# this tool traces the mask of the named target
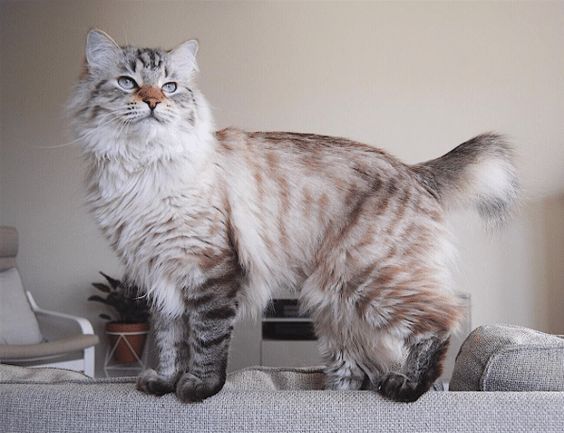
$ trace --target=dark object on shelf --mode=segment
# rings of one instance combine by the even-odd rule
[[[276,299],[271,302],[262,321],[262,336],[263,340],[286,340],[301,341],[316,340],[317,338],[314,331],[313,324],[310,318],[300,312],[298,300],[294,299]]]
[[[264,314],[265,318],[303,318],[307,319],[309,316],[300,314],[299,308],[299,304],[297,299],[273,299],[267,308]]]
[[[314,332],[312,321],[285,321],[281,322],[267,321],[262,323],[262,331],[263,339],[268,340],[299,340],[303,341],[310,340],[316,340],[317,338]]]

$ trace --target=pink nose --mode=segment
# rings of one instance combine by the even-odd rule
[[[137,94],[140,99],[148,105],[151,110],[154,110],[159,103],[164,99],[164,95],[161,89],[147,85],[143,85],[139,90]]]
[[[151,110],[154,110],[156,107],[161,101],[160,101],[155,98],[147,98],[143,99],[143,102],[147,103]]]

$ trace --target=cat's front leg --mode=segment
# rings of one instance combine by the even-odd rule
[[[159,311],[152,311],[152,319],[153,335],[156,346],[158,357],[158,367],[156,371],[152,369],[148,369],[142,372],[137,380],[137,389],[146,393],[160,396],[169,393],[174,392],[180,374],[186,370],[189,360],[189,351],[187,343],[189,330],[186,319],[186,317],[171,318]]]
[[[190,365],[187,371],[180,377],[176,386],[176,395],[182,402],[196,402],[201,401],[217,393],[222,389],[225,382],[229,347],[233,327],[233,323],[237,313],[238,304],[236,299],[237,287],[227,278],[218,278],[209,281],[205,286],[206,290],[197,297],[189,301],[189,312],[191,332],[189,343],[191,354]]]

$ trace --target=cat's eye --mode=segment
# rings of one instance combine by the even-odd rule
[[[120,76],[117,81],[120,87],[126,90],[131,90],[138,87],[138,86],[135,80],[130,77],[126,76]]]
[[[177,89],[177,84],[174,82],[168,82],[164,84],[163,83],[162,90],[167,93],[172,93],[176,91]]]

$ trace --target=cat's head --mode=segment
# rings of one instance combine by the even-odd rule
[[[144,151],[143,146],[160,147],[175,146],[171,141],[181,135],[197,134],[200,128],[209,129],[210,118],[206,102],[195,86],[194,77],[197,70],[196,55],[199,44],[194,40],[187,41],[170,51],[160,49],[138,48],[129,46],[121,47],[107,34],[99,30],[93,30],[88,33],[86,40],[84,69],[71,100],[71,112],[75,130],[86,150],[104,156],[120,153],[131,153],[131,147],[137,147],[137,151]]]

